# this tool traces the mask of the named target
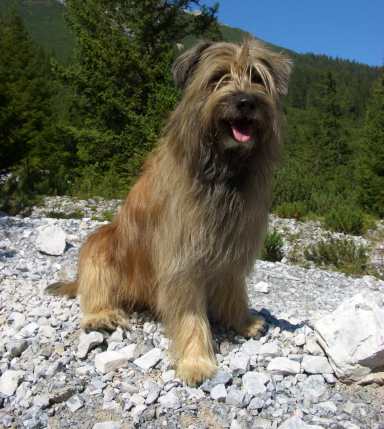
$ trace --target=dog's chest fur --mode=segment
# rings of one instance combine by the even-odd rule
[[[155,258],[160,266],[159,271],[175,271],[185,269],[180,265],[188,260],[188,269],[194,275],[210,272],[214,276],[227,271],[233,271],[235,266],[239,271],[247,273],[251,270],[264,235],[267,217],[267,210],[269,203],[269,186],[265,183],[265,174],[254,174],[247,178],[246,186],[234,186],[233,181],[227,180],[214,181],[207,183],[196,177],[191,177],[186,170],[175,166],[173,162],[160,156],[159,160],[169,172],[164,181],[158,181],[157,186],[158,190],[163,193],[166,208],[163,212],[164,218],[160,220],[156,239],[159,243],[166,239],[168,243],[168,254],[164,256],[155,251]]]

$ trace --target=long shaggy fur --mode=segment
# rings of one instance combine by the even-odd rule
[[[247,336],[261,335],[266,325],[262,317],[249,314],[245,278],[252,268],[264,237],[270,200],[271,173],[278,157],[280,142],[280,119],[279,98],[286,93],[291,62],[282,55],[272,52],[259,42],[249,41],[240,46],[227,43],[202,43],[182,55],[174,65],[173,72],[176,83],[184,92],[184,96],[167,123],[159,145],[146,162],[143,173],[129,194],[123,206],[111,224],[102,227],[89,237],[81,249],[77,281],[69,284],[56,284],[47,289],[54,294],[79,295],[83,314],[81,325],[86,329],[113,329],[118,325],[126,326],[126,312],[134,308],[148,308],[163,320],[172,342],[172,353],[176,362],[178,375],[188,383],[195,384],[212,375],[216,367],[209,320],[214,320]],[[235,142],[231,133],[231,124],[245,121],[256,141],[249,143]],[[245,115],[241,100],[251,100]]]

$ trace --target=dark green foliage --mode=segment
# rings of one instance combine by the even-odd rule
[[[82,219],[84,216],[84,212],[78,209],[72,212],[67,213],[58,211],[51,211],[46,214],[46,217],[52,218],[63,219]]]
[[[31,149],[42,145],[45,137],[44,132],[52,115],[50,103],[50,98],[52,94],[52,88],[46,80],[49,73],[49,63],[41,50],[32,43],[26,31],[20,18],[14,15],[4,17],[0,15],[0,139],[1,143],[0,162],[0,169],[6,169],[14,165],[28,154]]]
[[[360,155],[357,161],[357,169],[359,172],[360,185],[359,192],[359,198],[360,202],[365,209],[379,216],[384,217],[384,71],[376,82],[372,90],[372,95],[369,102],[362,132],[362,136],[358,152]]]
[[[363,211],[356,206],[349,206],[344,204],[333,208],[326,214],[324,219],[325,227],[335,231],[350,234],[356,235],[360,235],[364,233],[364,215]]]
[[[71,58],[74,46],[74,38],[64,18],[64,9],[62,4],[57,0],[0,0],[0,13],[15,10],[22,18],[29,33],[30,33],[33,40],[45,49],[47,53],[53,53],[61,60],[66,62]]]
[[[58,64],[35,46],[19,18],[3,14],[0,19],[0,171],[13,172],[13,177],[2,190],[3,207],[15,211],[29,204],[42,194],[70,193],[83,196],[123,197],[137,176],[147,153],[153,148],[165,119],[180,95],[174,88],[170,74],[171,63],[177,54],[176,43],[183,43],[185,49],[201,37],[220,38],[231,41],[240,41],[248,33],[225,26],[217,26],[215,19],[216,8],[206,8],[199,0],[173,0],[165,3],[158,0],[129,0],[112,2],[105,0],[67,0],[65,8],[54,0],[29,1],[5,0],[0,5],[0,13],[12,3],[24,19],[28,30],[49,52],[55,51],[61,59],[73,58],[69,65]],[[362,230],[360,219],[362,210],[376,216],[384,216],[383,77],[379,78],[380,69],[348,61],[310,54],[301,55],[288,51],[295,65],[284,107],[287,120],[284,131],[285,143],[281,166],[275,176],[273,208],[281,215],[300,219],[309,215],[325,218],[327,223],[334,228],[355,233]],[[184,13],[189,7],[201,9],[202,15]],[[345,205],[349,214],[340,214]],[[68,23],[63,20],[65,9]]]
[[[283,203],[277,207],[276,207],[275,211],[278,216],[284,218],[293,218],[297,220],[301,220],[308,212],[307,207],[305,203],[300,201],[296,201],[298,202],[289,202]]]
[[[273,231],[267,234],[265,239],[263,248],[261,256],[261,259],[272,262],[281,261],[284,255],[282,250],[283,246],[283,239],[281,234],[277,230],[273,230]]]
[[[368,253],[368,248],[362,245],[357,245],[353,240],[347,239],[337,239],[330,237],[304,250],[304,255],[307,260],[312,262],[321,267],[338,270],[351,275],[361,275],[367,273],[368,263],[369,258]]]
[[[78,162],[73,189],[78,195],[97,194],[109,197],[120,196],[124,194],[137,176],[147,153],[153,148],[166,117],[175,104],[178,95],[171,78],[170,67],[177,53],[175,42],[181,42],[188,34],[203,34],[214,27],[216,9],[202,6],[199,1],[175,0],[164,3],[158,0],[136,1],[68,0],[66,4],[68,21],[77,40],[76,62],[64,71],[64,77],[76,96],[72,109],[76,113],[68,130],[75,144]],[[202,12],[199,16],[184,12],[192,5],[199,6]]]

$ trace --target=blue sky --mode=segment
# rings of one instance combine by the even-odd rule
[[[219,16],[219,21],[225,24],[243,29],[268,42],[291,49],[300,53],[311,52],[354,60],[371,65],[384,65],[384,0],[237,0],[216,0],[220,3]],[[205,4],[214,4],[215,0],[208,0]]]

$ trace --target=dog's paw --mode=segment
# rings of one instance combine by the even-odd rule
[[[111,310],[109,311],[103,311],[99,313],[94,313],[85,315],[81,322],[81,327],[87,332],[97,330],[112,332],[119,326],[127,330],[129,324],[125,312],[122,310]]]
[[[237,330],[239,334],[245,337],[251,337],[257,339],[263,336],[267,333],[268,329],[268,325],[264,318],[258,314],[250,314],[246,322]]]
[[[187,384],[193,386],[194,386],[213,376],[217,369],[216,363],[208,358],[199,357],[197,358],[185,358],[180,360],[177,365],[177,376]]]

